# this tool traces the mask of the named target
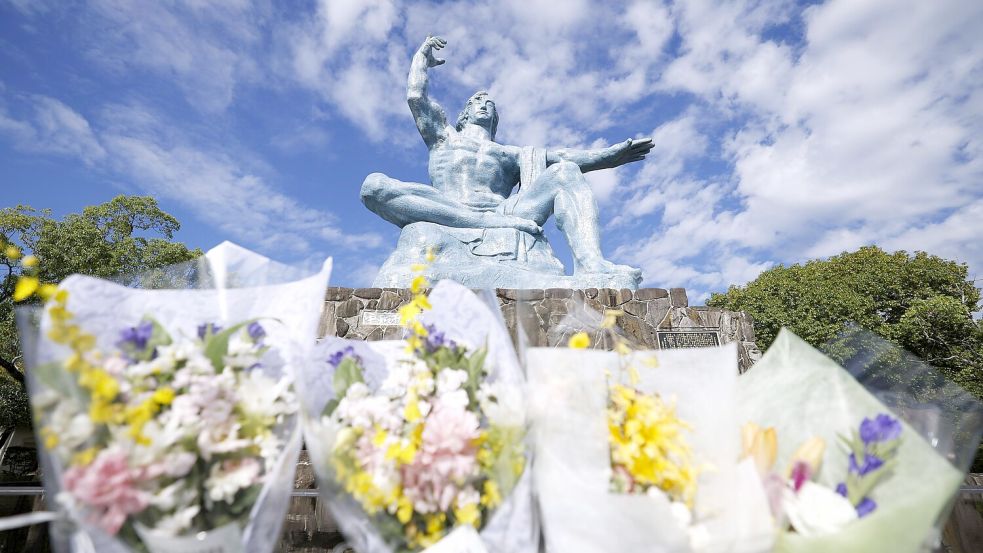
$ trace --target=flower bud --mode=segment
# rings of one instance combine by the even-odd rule
[[[789,479],[797,462],[805,463],[809,468],[812,475],[818,474],[822,461],[825,450],[825,441],[816,435],[805,442],[795,451],[790,459],[786,475]]]

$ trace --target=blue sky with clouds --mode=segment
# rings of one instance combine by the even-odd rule
[[[367,285],[395,244],[399,231],[361,206],[358,187],[368,173],[380,171],[402,180],[427,182],[426,153],[405,104],[405,80],[411,54],[429,32],[447,38],[446,65],[433,70],[431,93],[453,118],[472,91],[490,89],[501,112],[498,140],[519,145],[597,147],[639,136],[653,136],[656,147],[645,162],[588,176],[601,208],[605,251],[613,260],[642,267],[646,286],[686,286],[692,299],[747,281],[775,263],[795,263],[875,243],[887,249],[923,250],[970,264],[971,278],[983,278],[983,50],[983,3],[962,1],[835,0],[797,4],[772,0],[713,2],[507,0],[451,3],[356,0],[283,3],[205,0],[146,2],[134,0],[0,0],[0,206],[27,204],[65,214],[123,193],[152,195],[184,224],[178,238],[203,249],[228,238],[278,259],[299,260],[335,255],[334,284]],[[569,266],[569,252],[554,227],[549,238]]]

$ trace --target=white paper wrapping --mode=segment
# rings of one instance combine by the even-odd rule
[[[848,470],[848,453],[838,442],[837,435],[848,435],[864,418],[892,412],[839,365],[787,330],[782,330],[765,355],[738,381],[738,415],[741,422],[752,421],[764,427],[776,427],[778,439],[777,469],[784,470],[794,450],[810,436],[822,436],[827,445],[817,482],[831,489],[844,480]],[[902,420],[902,441],[896,457],[899,461],[891,476],[881,481],[872,494],[878,505],[878,510],[864,518],[851,523],[836,534],[823,537],[806,537],[791,533],[783,533],[775,551],[790,552],[899,553],[919,551],[939,515],[960,484],[963,474],[934,451],[915,430]]]
[[[355,500],[337,488],[333,481],[327,461],[338,431],[319,416],[327,402],[335,397],[330,373],[323,361],[314,361],[305,369],[300,392],[304,407],[304,430],[307,447],[317,474],[322,496],[351,546],[360,553],[389,553],[393,551]],[[493,309],[467,288],[450,281],[442,281],[435,286],[429,297],[433,307],[420,318],[427,324],[435,324],[448,338],[477,348],[487,344],[489,351],[485,366],[490,370],[489,380],[503,382],[512,386],[519,397],[523,395],[523,375],[508,334],[497,310],[497,302]],[[479,535],[483,546],[492,552],[537,553],[539,543],[538,519],[533,507],[531,473],[528,460],[526,469],[514,488],[492,515]],[[329,353],[351,346],[363,361],[365,380],[370,390],[376,390],[406,347],[403,341],[364,342],[328,338],[316,348],[317,360],[325,359]],[[427,551],[457,551],[455,543],[467,543],[469,534],[465,531],[450,535]],[[519,420],[525,419],[525,413],[516,413]],[[472,540],[469,550],[478,550]]]
[[[193,282],[198,288],[176,289],[144,289],[127,287],[102,279],[78,275],[67,277],[59,287],[69,292],[68,308],[85,331],[96,336],[98,349],[112,351],[122,329],[135,325],[145,316],[151,316],[173,335],[195,336],[199,324],[214,323],[224,327],[252,319],[260,319],[267,333],[265,340],[282,360],[281,367],[292,377],[302,359],[307,358],[316,338],[316,332],[331,266],[330,258],[317,270],[307,272],[279,264],[227,241],[207,253],[205,263],[209,276]],[[223,551],[270,552],[278,541],[293,485],[293,476],[302,440],[298,417],[294,415],[276,431],[285,446],[267,476],[263,489],[251,510],[245,528],[235,529],[241,540],[240,544],[225,544]],[[54,539],[55,544],[71,543],[70,550],[121,553],[131,551],[123,542],[84,522],[79,522],[79,532],[69,540]],[[64,352],[44,338],[50,323],[46,316],[42,320],[35,365],[58,361]],[[47,497],[56,498],[61,488],[61,468],[53,457],[42,454]],[[215,536],[205,535],[203,540],[227,540],[231,530],[224,527]],[[172,546],[171,541],[159,540],[157,551]],[[268,367],[263,367],[268,376],[279,378],[281,374]],[[39,388],[39,383],[32,381],[32,394]]]
[[[532,348],[526,352],[535,448],[534,476],[548,553],[655,552],[691,552],[689,536],[671,514],[669,501],[664,494],[646,495],[617,494],[609,491],[611,472],[606,409],[608,384],[605,372],[618,370],[618,358],[616,353],[556,348]],[[640,369],[639,389],[676,399],[677,415],[693,427],[690,440],[697,462],[713,465],[699,479],[695,510],[696,522],[705,524],[711,543],[700,551],[766,551],[770,548],[771,524],[767,505],[755,474],[739,467],[739,429],[736,419],[736,351],[733,345],[715,348],[638,353],[634,356],[656,356],[658,368],[648,368],[644,363],[634,362]]]

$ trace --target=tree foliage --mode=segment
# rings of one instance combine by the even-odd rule
[[[754,319],[758,344],[763,350],[771,344],[781,327],[787,327],[812,345],[819,347],[832,339],[850,323],[854,323],[894,342],[941,370],[943,374],[979,398],[983,398],[983,323],[974,320],[972,314],[980,308],[980,291],[969,278],[967,265],[921,252],[910,254],[904,251],[889,253],[872,246],[822,260],[811,261],[802,265],[778,266],[763,272],[758,278],[744,286],[731,286],[726,293],[712,295],[707,305],[748,312]]]
[[[4,254],[5,245],[12,245],[37,257],[40,263],[39,279],[46,282],[57,282],[74,273],[106,277],[119,277],[187,261],[201,255],[201,250],[190,250],[183,244],[171,240],[181,225],[175,218],[160,209],[153,197],[119,196],[108,202],[84,208],[81,213],[70,214],[59,220],[53,217],[50,210],[39,210],[25,205],[0,209],[0,362],[7,371],[6,376],[17,378],[20,354],[15,324],[12,297],[16,280],[20,273],[19,265]],[[8,401],[22,401],[23,395],[12,393],[3,395]]]

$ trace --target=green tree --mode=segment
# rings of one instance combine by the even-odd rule
[[[758,278],[744,286],[731,286],[726,293],[713,293],[707,305],[748,312],[753,318],[758,347],[765,349],[771,344],[782,327],[786,327],[817,348],[825,345],[852,324],[886,338],[939,369],[940,373],[977,398],[983,399],[983,321],[974,321],[972,314],[980,308],[981,292],[969,278],[967,265],[921,252],[910,254],[904,251],[888,253],[876,247],[864,247],[856,251],[799,265],[777,266],[762,273]],[[982,448],[975,467],[983,469],[983,452]]]
[[[726,293],[712,295],[707,305],[748,312],[754,319],[758,344],[763,350],[771,344],[781,327],[787,327],[808,342],[818,347],[835,337],[850,322],[891,340],[935,366],[978,397],[983,398],[983,326],[971,316],[980,306],[981,292],[969,278],[967,265],[921,252],[912,255],[904,251],[888,253],[873,245],[823,260],[810,261],[802,265],[777,266],[764,272],[746,286],[731,286]]]
[[[130,275],[189,260],[202,255],[199,249],[190,250],[183,244],[172,241],[174,233],[181,227],[176,219],[160,209],[153,197],[119,196],[108,202],[84,208],[82,212],[68,215],[61,220],[54,219],[50,210],[38,210],[26,205],[0,209],[0,246],[13,245],[23,252],[35,255],[40,261],[39,277],[46,282],[58,282],[74,272],[108,278]],[[0,364],[6,371],[6,377],[0,386],[9,386],[12,379],[22,381],[19,343],[15,325],[12,295],[21,268],[0,249]],[[8,390],[0,394],[4,405],[23,402],[25,397],[21,391]],[[15,422],[22,415],[8,408],[4,416]]]

